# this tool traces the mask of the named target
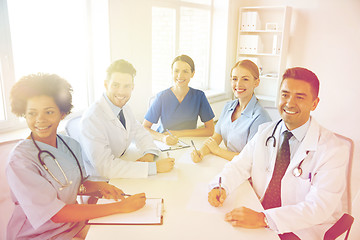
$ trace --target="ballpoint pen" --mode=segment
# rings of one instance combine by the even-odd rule
[[[172,137],[177,138],[167,129],[166,128],[166,132],[170,134]]]
[[[192,139],[191,142],[191,143],[197,155],[200,157],[200,154],[197,149]]]
[[[221,185],[222,181],[220,176],[219,178],[219,199],[218,199],[220,202],[222,188]]]

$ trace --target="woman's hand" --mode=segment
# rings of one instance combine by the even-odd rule
[[[207,146],[210,152],[216,155],[220,152],[221,148],[220,148],[218,143],[211,137],[207,139],[204,143],[205,146]]]
[[[105,182],[86,181],[85,183],[84,181],[84,185],[86,189],[86,190],[85,194],[100,193],[104,198],[108,199],[123,200],[124,198],[123,194],[125,193],[120,189],[112,185]]]
[[[112,185],[105,182],[98,182],[98,190],[104,198],[109,199],[120,200],[118,199],[122,200],[124,199],[124,195],[123,197],[124,192],[120,189]]]
[[[202,161],[203,157],[200,151],[198,151],[196,152],[195,150],[191,152],[191,156],[192,160],[194,163],[198,163],[198,162]]]
[[[120,202],[119,201],[120,209],[119,207],[119,212],[123,213],[127,213],[135,211],[141,208],[145,205],[146,201],[146,198],[145,193],[139,193],[141,194],[136,194],[126,198]]]
[[[178,138],[175,136],[173,136],[169,134],[166,132],[162,135],[164,135],[162,139],[162,141],[168,145],[174,145],[178,143]]]

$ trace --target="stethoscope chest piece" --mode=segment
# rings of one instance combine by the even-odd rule
[[[300,177],[302,174],[302,167],[301,169],[299,165],[297,168],[296,166],[293,170],[293,175],[296,177]]]

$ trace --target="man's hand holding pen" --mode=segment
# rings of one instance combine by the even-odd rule
[[[222,205],[226,198],[226,193],[225,189],[222,188],[222,179],[223,178],[219,177],[219,186],[214,188],[209,192],[208,196],[208,200],[211,205],[217,207],[222,206]]]

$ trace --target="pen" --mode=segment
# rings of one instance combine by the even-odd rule
[[[120,195],[125,196],[127,196],[128,197],[133,195],[123,193]]]
[[[132,196],[133,195],[123,193],[120,195],[128,197]],[[144,196],[144,198],[145,198],[145,197]]]
[[[172,137],[177,138],[167,129],[166,128],[166,132],[168,132]]]
[[[191,142],[191,143],[197,155],[200,157],[200,155],[192,139]]]
[[[220,176],[219,178],[219,202],[220,200],[222,188],[221,185],[222,181]]]

